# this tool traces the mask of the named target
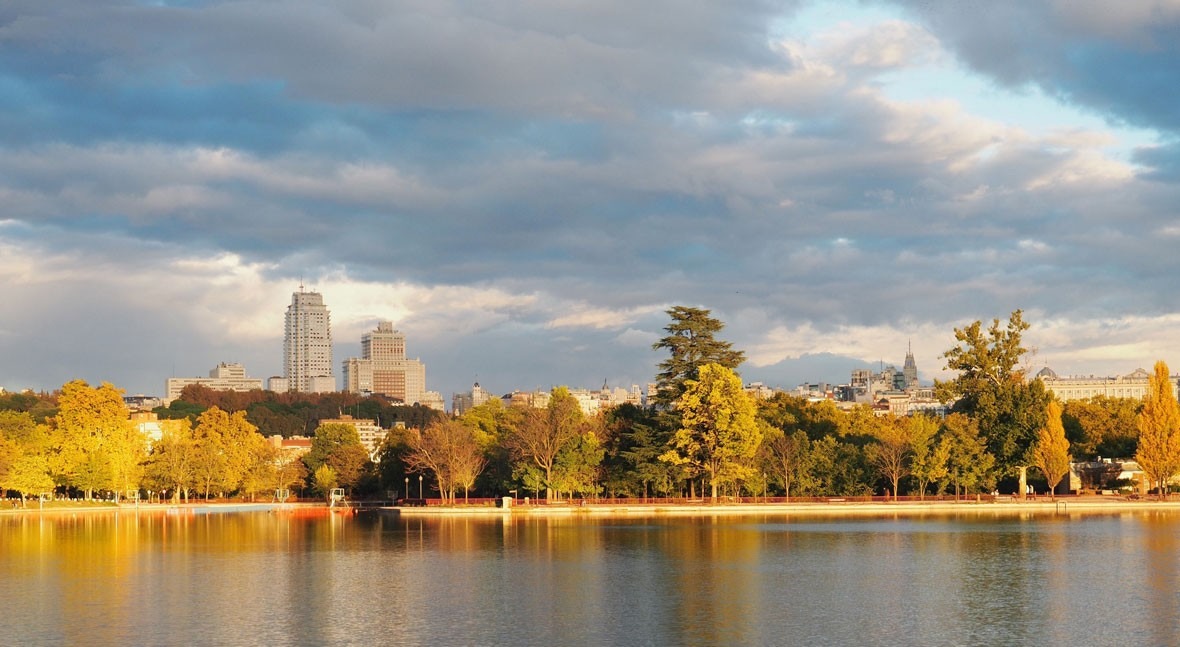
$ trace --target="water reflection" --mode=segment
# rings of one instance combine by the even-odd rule
[[[1180,621],[1179,515],[1163,513],[1041,517],[943,516],[849,520],[773,516],[599,519],[580,516],[400,517],[387,514],[348,515],[313,513],[0,515],[0,594],[6,602],[0,634],[10,644],[630,644],[1083,644],[1111,642],[1112,637],[1149,644],[1172,644]]]

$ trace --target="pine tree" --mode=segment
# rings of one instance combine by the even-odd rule
[[[724,324],[711,316],[710,310],[683,306],[675,306],[666,312],[673,320],[664,330],[668,334],[653,345],[653,350],[667,349],[671,356],[658,365],[656,403],[667,406],[675,402],[684,393],[687,381],[697,379],[699,369],[706,364],[715,363],[733,371],[745,360],[744,352],[732,350],[732,343],[717,340],[714,335],[724,328]]]

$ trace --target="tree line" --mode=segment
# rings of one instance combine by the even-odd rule
[[[1165,363],[1156,364],[1145,401],[1104,398],[1058,403],[1038,380],[1026,380],[1022,335],[1028,326],[1019,310],[985,328],[979,321],[954,331],[957,344],[942,355],[955,377],[934,387],[951,409],[947,416],[879,416],[867,405],[843,411],[830,401],[811,401],[783,393],[758,401],[745,392],[737,371],[745,355],[716,336],[725,327],[706,310],[679,306],[668,310],[671,321],[653,348],[668,354],[658,367],[656,397],[649,407],[625,405],[587,416],[566,387],[554,388],[545,408],[505,404],[496,398],[451,419],[428,409],[346,394],[325,395],[218,392],[194,385],[160,413],[164,435],[150,445],[136,430],[115,386],[70,382],[55,394],[0,395],[0,489],[26,494],[53,492],[83,496],[152,491],[172,498],[255,497],[286,489],[321,493],[344,486],[355,496],[410,496],[409,481],[422,478],[422,487],[444,500],[515,493],[547,498],[585,497],[856,496],[885,492],[893,496],[1021,490],[1029,467],[1042,487],[1052,490],[1068,471],[1071,460],[1134,456],[1161,494],[1180,470],[1180,413]],[[372,461],[350,425],[320,424],[343,413],[377,420],[390,430]],[[267,436],[313,435],[311,452],[298,460],[279,450]]]

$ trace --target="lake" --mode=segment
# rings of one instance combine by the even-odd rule
[[[936,515],[902,518],[826,518],[789,515],[617,517],[514,515],[431,517],[368,512],[352,516],[315,511],[202,514],[124,513],[0,514],[0,644],[25,645],[1079,645],[1180,643],[1180,514],[1148,511],[1085,515]]]

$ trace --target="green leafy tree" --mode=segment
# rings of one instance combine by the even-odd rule
[[[942,450],[946,455],[946,478],[954,487],[956,497],[973,489],[982,489],[990,485],[989,475],[993,467],[994,459],[987,449],[985,441],[980,435],[978,423],[973,419],[962,414],[952,413],[945,418],[942,425],[941,441]]]
[[[1037,439],[1032,451],[1033,465],[1040,469],[1046,479],[1051,497],[1055,497],[1055,489],[1057,485],[1070,469],[1069,443],[1066,438],[1062,420],[1062,405],[1055,400],[1048,403],[1046,424],[1039,430]]]
[[[377,450],[378,461],[376,466],[381,486],[388,492],[395,493],[394,499],[400,496],[409,497],[408,490],[408,480],[409,470],[405,464],[405,457],[409,450],[409,436],[417,431],[399,427],[395,427],[386,434]]]
[[[1138,439],[1137,416],[1142,402],[1129,398],[1114,398],[1103,396],[1096,396],[1083,400],[1071,400],[1063,404],[1062,422],[1074,456],[1080,460],[1093,460],[1099,457],[1129,458],[1135,454]]]
[[[302,418],[290,412],[281,411],[277,403],[267,403],[256,403],[248,409],[247,420],[257,427],[259,433],[266,437],[277,435],[287,438],[305,434],[305,423]]]
[[[457,488],[463,487],[465,492],[470,489],[486,463],[483,452],[476,439],[473,429],[457,420],[445,420],[432,423],[420,431],[415,430],[407,436],[408,451],[404,457],[407,468],[412,471],[433,473],[443,502],[454,502]]]
[[[872,431],[876,442],[867,446],[866,455],[869,461],[883,478],[890,482],[894,501],[897,497],[900,480],[909,474],[913,449],[908,419],[891,417],[880,418]]]
[[[938,443],[939,424],[933,417],[919,415],[909,417],[911,456],[910,473],[917,482],[920,499],[924,499],[925,494],[929,485],[947,477],[948,446]]]
[[[604,461],[606,490],[613,496],[641,496],[646,499],[653,493],[668,495],[675,490],[676,472],[674,467],[659,459],[670,437],[670,432],[664,429],[652,413],[634,405],[626,404],[606,411],[606,424],[610,440]]]
[[[330,423],[317,426],[310,450],[303,460],[313,475],[323,463],[331,466],[340,486],[348,488],[354,487],[358,483],[370,460],[367,451],[361,443],[358,432],[354,426],[346,423]]]
[[[790,433],[786,430],[768,425],[764,438],[763,447],[770,473],[783,489],[784,496],[791,497],[792,485],[801,484],[805,487],[810,477],[811,459],[811,442],[803,430],[796,430]]]
[[[581,431],[583,415],[579,404],[566,387],[558,387],[553,390],[546,409],[526,409],[520,424],[507,436],[506,441],[516,462],[515,474],[527,475],[528,471],[521,471],[522,464],[531,464],[536,467],[548,500],[554,499],[554,486],[553,471],[557,463],[557,458],[566,445],[575,439]]]
[[[554,471],[555,489],[571,494],[596,495],[602,490],[599,481],[599,468],[605,452],[594,430],[585,427],[583,432],[579,434],[559,452]]]
[[[653,345],[653,350],[667,349],[671,355],[659,364],[656,380],[657,388],[655,399],[658,404],[668,406],[678,401],[686,389],[687,381],[699,379],[698,372],[703,365],[714,363],[732,370],[737,368],[745,359],[742,351],[733,350],[731,343],[719,340],[714,336],[723,329],[724,324],[711,316],[711,312],[705,309],[682,306],[676,306],[666,311],[673,321],[665,328],[666,335]]]
[[[1023,346],[1022,335],[1030,326],[1023,319],[1022,310],[1015,310],[1005,326],[996,318],[985,332],[980,321],[954,331],[958,345],[943,353],[947,369],[957,372],[957,376],[949,382],[936,382],[936,392],[944,402],[954,401],[951,411],[968,415],[976,421],[997,469],[1004,475],[1029,464],[1029,451],[1039,429],[1044,425],[1046,408],[1050,397],[1040,380],[1025,381],[1020,362],[1028,350]]]
[[[474,489],[503,494],[514,488],[512,456],[508,442],[508,436],[520,423],[525,412],[522,407],[505,407],[500,399],[494,398],[466,412],[459,420],[472,429],[473,435],[481,449],[486,462],[476,479]]]
[[[1175,386],[1170,379],[1168,365],[1162,361],[1157,361],[1149,381],[1148,391],[1138,418],[1139,440],[1135,459],[1143,470],[1150,485],[1158,488],[1161,498],[1166,496],[1169,480],[1180,472],[1180,411],[1175,394]]]
[[[873,472],[866,459],[864,448],[856,443],[840,441],[835,436],[827,435],[812,443],[810,454],[814,479],[806,490],[808,494],[842,496],[863,496],[872,493]]]
[[[740,379],[733,370],[720,364],[710,363],[699,367],[698,379],[688,380],[682,395],[674,404],[681,415],[681,426],[672,437],[671,449],[660,458],[672,464],[691,465],[707,477],[711,490],[711,498],[716,501],[718,483],[727,478],[737,478],[744,466],[744,461],[754,456],[761,442],[761,431],[756,421],[754,402],[744,390]]]
[[[331,493],[339,484],[335,470],[329,465],[325,463],[317,467],[313,475],[313,486],[314,490],[327,499],[330,498]]]

